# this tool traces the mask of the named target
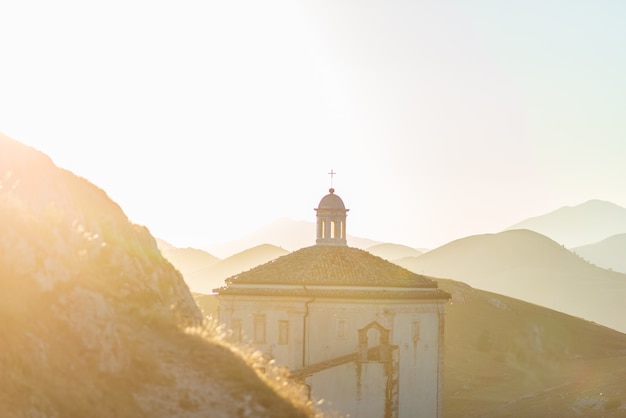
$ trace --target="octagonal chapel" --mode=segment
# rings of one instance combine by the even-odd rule
[[[444,304],[451,296],[440,289],[434,280],[414,273],[367,252],[347,245],[346,232],[347,209],[333,188],[321,200],[316,210],[317,224],[315,245],[304,248],[227,279],[226,286],[215,290],[219,303],[219,321],[232,331],[236,339],[248,343],[291,370],[293,376],[308,387],[313,400],[325,399],[322,407],[352,417],[441,417],[442,396]]]

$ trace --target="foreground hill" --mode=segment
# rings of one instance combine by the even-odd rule
[[[399,259],[409,257],[415,257],[419,256],[423,254],[423,252],[408,246],[397,244],[388,243],[385,243],[366,248],[366,250],[372,254],[385,259],[389,261],[393,261]]]
[[[185,280],[192,291],[206,294],[211,293],[213,289],[224,286],[224,280],[229,277],[252,268],[289,253],[288,251],[270,244],[262,244],[236,254],[209,266],[195,270],[191,273],[184,275]],[[178,259],[171,262],[181,271],[188,269],[188,267]]]
[[[547,237],[528,230],[512,230],[496,234],[477,235],[457,240],[417,257],[398,260],[397,263],[417,273],[459,280],[478,288],[517,298],[591,320],[626,333],[626,307],[623,302],[626,298],[626,275],[605,270],[590,264]]]
[[[591,200],[573,207],[566,206],[552,212],[539,216],[530,218],[511,226],[506,230],[519,229],[528,229],[544,235],[569,248],[594,243],[619,233],[626,233],[626,209],[613,203],[599,200]]]
[[[269,244],[286,249],[289,252],[313,245],[315,242],[315,231],[316,225],[314,222],[302,221],[298,221],[284,218],[273,222],[251,233],[239,240],[211,245],[207,248],[209,252],[223,258],[246,250],[250,248],[264,244]],[[348,235],[347,240],[349,245],[355,247],[364,249],[379,244],[379,242],[364,238],[356,237]],[[313,220],[315,215],[311,210]]]
[[[609,237],[599,242],[583,246],[572,248],[572,251],[591,263],[604,268],[624,273],[626,273],[626,233]]]
[[[148,229],[130,223],[120,208],[100,189],[67,171],[57,168],[46,155],[0,135],[0,320],[0,410],[3,417],[150,417],[311,416],[312,412],[304,403],[287,399],[288,394],[279,394],[278,387],[289,388],[262,378],[250,365],[253,360],[238,354],[213,331],[200,328],[202,316],[180,274],[162,257]]]

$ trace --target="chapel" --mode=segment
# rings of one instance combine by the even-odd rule
[[[219,303],[219,321],[232,331],[234,338],[250,344],[290,370],[294,378],[306,385],[313,401],[324,399],[322,408],[352,417],[442,417],[442,401],[444,313],[443,305],[451,296],[439,288],[434,280],[412,272],[367,252],[347,245],[346,230],[347,208],[332,187],[315,208],[317,221],[315,245],[301,249],[227,279],[224,287],[215,290]]]

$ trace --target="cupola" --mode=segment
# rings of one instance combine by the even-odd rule
[[[317,214],[316,245],[339,246],[347,246],[346,235],[346,220],[348,209],[346,209],[342,200],[339,196],[335,194],[335,190],[331,187],[328,194],[322,198],[316,210]]]

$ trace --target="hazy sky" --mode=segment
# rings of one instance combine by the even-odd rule
[[[50,155],[56,163],[103,187],[133,221],[148,226],[153,234],[180,246],[202,246],[236,238],[279,217],[315,221],[315,206],[329,188],[329,169],[336,170],[335,187],[349,209],[348,234],[428,248],[471,234],[495,232],[525,218],[595,198],[626,206],[626,2],[621,0],[425,1],[296,1],[34,1],[0,2],[0,131]]]

